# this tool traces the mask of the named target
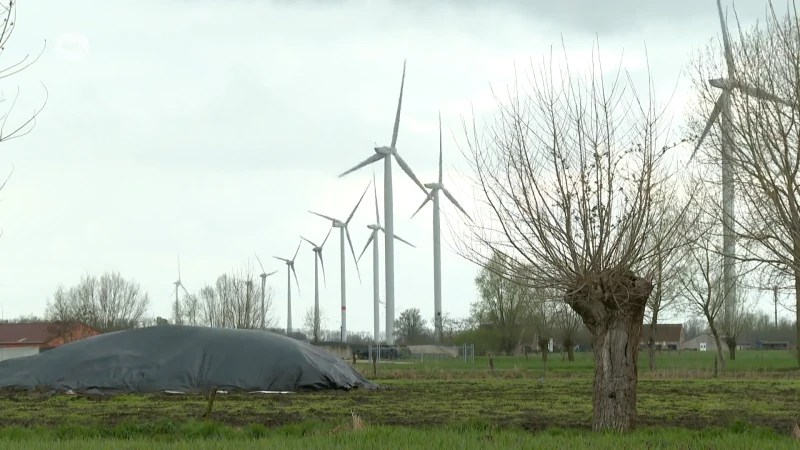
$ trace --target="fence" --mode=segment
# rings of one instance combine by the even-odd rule
[[[451,361],[456,359],[460,359],[467,363],[475,363],[475,348],[474,344],[464,344],[461,346],[444,346],[430,345],[410,346],[401,348],[392,346],[370,345],[368,352],[370,363],[374,358],[378,364],[383,360],[396,360],[400,359],[409,360],[418,360],[422,362],[434,360],[446,360]]]

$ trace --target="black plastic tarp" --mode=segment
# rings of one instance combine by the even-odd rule
[[[214,387],[228,391],[287,391],[365,388],[377,387],[344,361],[321,348],[269,331],[180,326],[156,326],[101,335],[66,344],[39,354],[0,362],[0,389],[30,389],[47,388],[63,391],[107,393],[160,392],[164,391],[193,392],[207,392]]]

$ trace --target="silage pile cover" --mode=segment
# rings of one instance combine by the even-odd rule
[[[180,326],[156,326],[100,335],[67,344],[39,354],[0,362],[0,389],[16,388],[33,389],[46,387],[60,391],[120,393],[176,391],[183,392],[207,392],[213,387],[228,391],[286,391],[365,388],[377,387],[344,361],[324,350],[303,342],[269,331]]]

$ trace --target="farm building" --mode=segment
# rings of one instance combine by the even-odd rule
[[[710,351],[717,351],[716,341],[712,335],[704,333],[684,342],[683,349],[687,350]],[[721,343],[723,351],[727,351],[729,349],[721,337]]]
[[[49,322],[37,322],[35,323],[24,323],[0,324],[0,361],[20,357],[34,355],[70,342],[101,334],[98,331],[82,323],[64,324]]]
[[[789,350],[789,343],[785,341],[757,341],[756,344],[757,348],[761,350]]]
[[[352,358],[353,352],[351,348],[348,344],[339,342],[319,342],[316,346],[321,348],[338,357],[338,358],[348,360]]]
[[[655,347],[656,350],[682,350],[684,343],[684,339],[683,324],[656,324]],[[650,334],[650,324],[644,324],[642,328],[641,347],[647,348]]]

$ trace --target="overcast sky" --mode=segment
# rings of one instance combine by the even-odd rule
[[[619,0],[393,2],[388,0],[343,1],[187,0],[97,2],[95,0],[20,2],[17,29],[0,61],[5,66],[48,45],[38,63],[0,86],[8,99],[20,88],[16,117],[27,115],[44,99],[44,83],[50,99],[31,135],[2,145],[0,173],[16,168],[0,202],[0,299],[5,317],[41,312],[58,284],[75,284],[82,274],[114,270],[138,281],[151,296],[151,314],[169,317],[179,252],[184,285],[192,292],[227,271],[254,263],[253,252],[258,252],[268,271],[281,270],[268,280],[275,290],[275,313],[282,328],[286,322],[286,267],[271,256],[292,256],[301,235],[321,242],[330,224],[305,212],[310,209],[345,219],[372,177],[372,166],[338,180],[337,175],[372,154],[374,144],[389,145],[403,61],[409,58],[398,150],[423,182],[435,181],[437,157],[437,112],[441,109],[445,132],[445,183],[468,210],[473,210],[472,192],[459,177],[467,168],[449,129],[457,132],[472,103],[479,114],[490,115],[494,104],[489,84],[500,89],[514,78],[514,69],[540,59],[564,38],[572,66],[587,64],[595,35],[599,36],[603,61],[617,65],[624,49],[624,66],[634,74],[644,74],[646,49],[660,98],[667,100],[678,85],[670,110],[678,128],[689,82],[680,76],[691,52],[720,35],[714,0],[674,0],[666,3]],[[409,220],[424,196],[395,164],[395,232],[418,247],[396,244],[396,310],[419,307],[426,319],[433,316],[431,207]],[[443,250],[443,309],[456,316],[466,315],[475,297],[475,267],[456,256],[445,243]],[[371,257],[361,260],[361,285],[347,255],[348,330],[372,330]],[[327,287],[320,293],[328,328],[339,328],[339,238],[334,233],[325,248]],[[301,327],[304,310],[313,305],[313,255],[310,246],[302,246],[296,263],[302,291],[293,293],[293,326]],[[350,227],[357,254],[363,248],[375,215],[371,189]],[[765,0],[746,0],[736,7],[747,22],[763,16]],[[459,217],[445,200],[443,215],[451,225]],[[383,215],[382,170],[377,164],[378,191]]]

